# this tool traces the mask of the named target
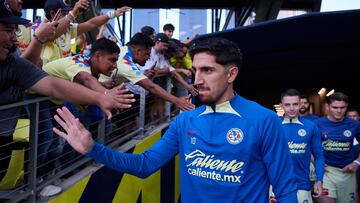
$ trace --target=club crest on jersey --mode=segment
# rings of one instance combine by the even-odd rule
[[[230,144],[235,145],[241,143],[243,139],[244,135],[242,131],[238,128],[233,128],[229,130],[226,135],[227,140]]]
[[[352,134],[350,130],[345,130],[343,133],[344,136],[347,137],[351,137]]]
[[[306,135],[306,131],[303,129],[299,129],[298,131],[298,135],[303,137],[304,136]]]

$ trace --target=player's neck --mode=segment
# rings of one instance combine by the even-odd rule
[[[335,122],[341,122],[346,118],[344,117],[340,118],[342,119],[337,119],[333,117],[328,115],[327,117],[330,121]]]
[[[298,120],[298,116],[293,117],[287,116],[285,113],[284,118],[287,120],[291,120],[289,121]]]
[[[222,104],[228,101],[229,101],[234,98],[235,94],[236,93],[234,93],[232,88],[229,88],[215,104],[216,105]]]

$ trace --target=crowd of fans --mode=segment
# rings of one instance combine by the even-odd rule
[[[2,0],[1,22],[5,30],[11,34],[7,42],[11,48],[10,53],[5,55],[3,59],[5,65],[11,59],[21,58],[31,62],[31,68],[36,67],[36,74],[24,72],[24,76],[31,80],[28,84],[8,84],[1,87],[1,95],[11,98],[0,103],[2,105],[33,99],[47,95],[55,98],[48,101],[39,102],[38,149],[38,171],[37,175],[40,181],[50,175],[57,165],[54,160],[60,157],[59,161],[62,168],[68,165],[75,155],[63,139],[56,139],[51,129],[55,124],[52,118],[56,113],[55,109],[60,105],[65,105],[88,127],[97,128],[97,124],[103,117],[103,110],[109,119],[115,113],[113,119],[106,121],[106,139],[110,139],[111,126],[121,126],[124,120],[134,120],[139,111],[140,86],[156,97],[148,96],[148,107],[147,116],[151,121],[160,120],[164,114],[164,100],[169,101],[181,110],[192,110],[195,106],[189,101],[190,95],[197,96],[197,91],[191,83],[192,72],[191,67],[191,60],[187,54],[186,46],[189,46],[190,41],[184,44],[177,40],[171,38],[174,27],[170,24],[164,26],[164,33],[156,33],[152,27],[146,26],[133,36],[126,46],[119,47],[116,38],[111,35],[105,36],[106,25],[108,21],[122,15],[131,9],[125,6],[94,17],[82,23],[75,23],[77,16],[88,9],[90,5],[89,0],[78,0],[73,8],[61,0],[47,0],[44,5],[45,17],[37,16],[34,23],[21,18],[22,1],[16,0]],[[27,105],[24,109],[9,109],[1,111],[2,116],[0,137],[1,143],[1,157],[0,180],[5,176],[11,157],[11,153],[15,142],[12,135],[15,129],[16,121],[21,111],[30,117],[31,111]],[[111,104],[101,104],[88,96],[82,97],[74,91],[72,96],[64,89],[55,94],[34,88],[37,82],[41,82],[43,77],[76,83],[87,89],[100,93],[110,99],[117,97]],[[95,42],[90,44],[86,37],[85,33],[95,29],[99,29],[99,33]],[[173,77],[177,82],[175,94],[167,91],[167,77]],[[117,114],[110,109],[123,109],[121,114]],[[137,126],[139,122],[130,122],[133,126]]]

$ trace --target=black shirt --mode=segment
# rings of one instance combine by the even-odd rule
[[[22,100],[22,96],[23,90],[27,89],[31,87],[47,75],[46,73],[34,65],[32,63],[13,54],[12,54],[4,61],[0,62],[0,106],[13,103],[18,102]],[[10,136],[15,128],[18,115],[21,107],[18,107],[5,110],[0,110],[0,136]]]

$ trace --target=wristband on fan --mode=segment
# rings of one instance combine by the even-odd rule
[[[65,16],[66,18],[70,23],[73,22],[73,21],[69,14]]]
[[[33,36],[40,44],[44,44],[46,42],[43,40],[41,40],[34,32]]]
[[[115,11],[108,11],[107,14],[107,16],[111,19],[115,18]]]
[[[356,160],[352,161],[355,163],[359,166],[360,166],[360,161]]]
[[[77,17],[73,14],[72,10],[71,12],[70,10],[68,14],[74,19]]]
[[[73,14],[70,14],[70,11],[66,16],[67,19],[71,22],[72,22],[76,19],[75,18]]]

